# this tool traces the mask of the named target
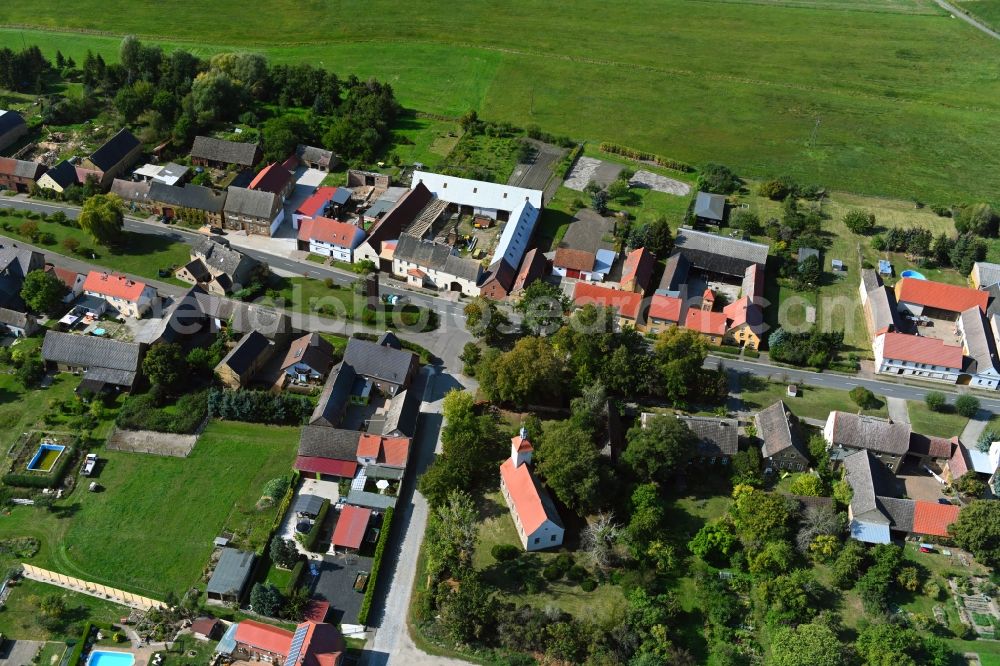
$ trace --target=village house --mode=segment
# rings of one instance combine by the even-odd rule
[[[67,291],[66,295],[62,298],[63,303],[70,303],[78,297],[82,293],[86,275],[73,270],[55,266],[51,264],[46,264],[44,270],[53,273],[66,287]]]
[[[225,169],[230,166],[241,168],[251,168],[259,162],[262,156],[260,146],[256,144],[226,141],[204,136],[196,136],[190,154],[192,164],[198,166]]]
[[[754,265],[765,267],[769,249],[767,245],[682,227],[677,233],[672,255],[683,255],[689,268],[698,270],[707,277],[743,281],[749,268]]]
[[[138,210],[147,211],[151,211],[151,205],[149,199],[149,192],[151,183],[147,181],[135,181],[116,178],[112,181],[109,192],[121,198],[128,208],[134,212]]]
[[[181,187],[154,182],[150,184],[148,198],[152,212],[166,221],[177,219],[218,227],[223,226],[223,212],[227,194],[218,192],[210,188],[189,183]]]
[[[807,449],[803,441],[796,417],[790,412],[784,402],[779,400],[767,408],[760,411],[753,418],[758,437],[762,442],[761,452],[766,471],[773,472],[780,470],[801,471],[809,468],[809,458]]]
[[[696,196],[693,212],[694,217],[697,222],[704,225],[719,226],[724,222],[726,210],[726,199],[724,195],[699,191]]]
[[[971,307],[960,314],[956,327],[962,341],[964,357],[963,372],[958,381],[967,380],[970,386],[983,389],[996,390],[1000,387],[1000,370],[998,366],[997,349],[994,334],[979,307]]]
[[[121,274],[98,271],[90,271],[84,281],[83,290],[86,295],[92,296],[102,299],[122,316],[137,318],[143,317],[158,301],[156,288]]]
[[[635,327],[640,319],[643,300],[642,294],[634,292],[618,290],[586,282],[581,281],[574,284],[573,303],[575,307],[581,308],[587,305],[591,305],[613,309],[616,314],[615,324],[619,330],[627,326]]]
[[[139,158],[142,152],[142,143],[127,129],[123,128],[88,157],[82,159],[77,167],[78,178],[82,181],[92,174],[101,188],[108,189],[114,178],[122,174],[133,166]]]
[[[895,286],[895,293],[899,311],[911,317],[925,317],[948,321],[955,321],[961,313],[972,307],[979,307],[984,313],[988,307],[989,292],[959,286],[907,277],[903,277]]]
[[[623,265],[621,278],[619,282],[621,289],[645,294],[649,288],[656,265],[655,258],[652,253],[644,248],[638,248],[628,254]]]
[[[988,485],[994,495],[1000,494],[1000,477],[997,473],[1000,468],[1000,442],[992,442],[987,451],[982,451],[978,447],[968,448],[955,438],[952,455],[943,467],[941,476],[949,483],[954,483],[967,474],[974,474]]]
[[[511,456],[500,466],[501,490],[510,511],[523,548],[529,552],[558,547],[563,543],[565,529],[549,493],[543,488],[531,469],[533,447],[522,427],[520,434],[511,440]]]
[[[727,418],[684,416],[676,417],[688,426],[697,439],[695,453],[699,459],[710,464],[728,464],[738,451],[738,429],[739,425],[737,419]]]
[[[684,303],[681,298],[663,295],[656,293],[650,299],[645,325],[646,331],[655,334],[663,332],[673,326],[679,325],[682,319],[682,313],[684,309]]]
[[[50,368],[55,368],[62,372],[82,373],[82,380],[78,390],[84,390],[99,394],[108,387],[129,390],[135,386],[144,349],[140,344],[101,337],[69,334],[50,330],[46,332],[42,346],[41,357]]]
[[[229,246],[228,241],[219,237],[209,237],[192,246],[190,254],[190,262],[176,271],[175,277],[190,283],[199,285],[209,293],[224,296],[237,289],[244,288],[267,271],[265,265],[240,251]]]
[[[10,190],[19,193],[28,193],[46,171],[45,166],[40,163],[3,157],[0,157],[0,190]],[[0,116],[1,121],[3,116]]]
[[[232,624],[216,649],[230,661],[247,662],[262,662],[278,666],[341,666],[346,649],[343,638],[336,626],[307,620],[297,625],[294,632],[252,620],[243,620],[238,623]]]
[[[878,336],[885,333],[898,331],[900,327],[898,309],[894,291],[883,285],[882,279],[874,269],[862,269],[859,290],[866,324],[869,334],[873,340]]]
[[[272,193],[278,196],[284,201],[295,188],[295,182],[290,171],[279,163],[271,163],[262,169],[249,184],[248,189]]]
[[[577,279],[602,283],[613,267],[617,254],[614,248],[614,222],[587,208],[579,210],[556,250],[552,262],[552,273],[563,278]]]
[[[355,430],[347,430],[321,425],[310,425],[302,426],[300,434],[300,441],[294,468],[310,478],[325,480],[353,479],[358,471],[357,450],[362,432]]]
[[[948,344],[936,338],[892,332],[877,335],[873,342],[874,362],[876,373],[909,376],[953,384],[957,382],[965,367],[963,347]]]
[[[822,432],[833,461],[840,461],[858,450],[868,450],[890,470],[896,473],[910,449],[911,429],[909,424],[893,422],[889,420],[876,417],[838,411],[831,411]]]
[[[262,367],[270,358],[274,351],[274,344],[258,331],[251,331],[240,340],[218,364],[215,369],[216,374],[223,385],[231,389],[239,389],[248,387]]]
[[[19,311],[6,308],[0,307],[0,337],[5,336],[11,336],[17,338],[28,337],[37,332],[40,328],[36,318],[32,315]]]
[[[63,160],[59,164],[48,170],[36,181],[39,188],[52,190],[58,193],[63,193],[66,189],[79,183],[76,169],[72,162],[68,160]]]
[[[406,467],[408,460],[411,441],[409,437],[385,437],[378,434],[364,433],[360,437],[356,454],[360,465],[379,465],[402,469]]]
[[[526,253],[508,294],[509,297],[515,300],[519,298],[521,294],[531,283],[549,273],[550,269],[547,258],[539,248],[533,248]]]
[[[4,150],[13,145],[22,137],[27,133],[27,125],[23,117],[19,112],[7,110],[0,110],[0,151]]]
[[[244,335],[255,331],[274,341],[278,347],[282,347],[289,342],[292,331],[290,315],[262,305],[242,302],[210,294],[199,285],[195,285],[180,299],[173,312],[177,317],[176,326],[190,330],[206,328],[212,332],[226,330],[231,335]]]
[[[29,272],[45,269],[45,261],[42,253],[6,244],[8,239],[3,239],[4,243],[0,244],[0,307],[21,311],[26,309],[21,293],[24,281]]]
[[[351,337],[344,352],[343,365],[350,366],[357,375],[372,381],[382,394],[391,397],[409,386],[416,374],[419,364],[416,354],[402,349],[394,335],[386,333],[378,343]]]
[[[243,598],[247,590],[252,574],[256,557],[254,553],[241,551],[230,547],[224,548],[206,588],[206,596],[209,603],[223,604],[228,603],[239,603]]]
[[[709,344],[716,345],[722,344],[727,331],[727,315],[723,312],[714,312],[705,307],[701,308],[688,308],[684,323],[684,327],[702,335]],[[711,302],[703,299],[703,304]]]
[[[302,384],[311,384],[324,382],[334,364],[334,351],[332,345],[318,333],[312,332],[295,339],[290,346],[281,365],[282,372],[292,380]]]
[[[383,259],[382,255],[385,244],[397,241],[404,229],[409,226],[433,199],[432,193],[423,184],[419,183],[398,199],[394,206],[378,220],[370,230],[367,238],[355,252],[355,262],[366,260],[373,262],[382,270],[393,271],[393,260],[389,258]]]
[[[359,247],[366,237],[363,229],[352,224],[324,217],[304,218],[298,227],[298,249],[349,263],[353,262],[355,249]]]
[[[352,197],[352,192],[348,188],[324,186],[316,189],[314,193],[301,203],[292,215],[293,229],[299,230],[302,220],[320,217],[331,217],[336,218],[343,210]]]
[[[249,235],[272,236],[284,219],[284,211],[281,198],[274,193],[230,186],[224,203],[224,224],[226,229],[244,231]]]
[[[404,232],[399,238],[394,251],[392,262],[392,273],[398,277],[405,279],[410,286],[432,288],[444,291],[456,291],[468,296],[480,296],[479,283],[484,271],[480,262],[454,255],[452,245],[422,239]]]
[[[296,149],[296,155],[300,163],[309,168],[327,172],[340,165],[340,161],[335,154],[331,151],[311,146],[299,145]]]

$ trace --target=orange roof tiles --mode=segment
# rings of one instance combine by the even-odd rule
[[[357,457],[375,459],[377,463],[383,464],[394,467],[405,467],[407,462],[410,443],[410,439],[405,437],[390,437],[384,438],[378,435],[366,433],[361,435],[357,450]]]
[[[377,459],[381,450],[381,436],[366,433],[361,435],[357,450],[357,456],[360,458],[373,458]]]
[[[56,266],[53,266],[51,270],[69,289],[73,289],[75,285],[78,274],[76,271]]]
[[[553,266],[570,270],[589,271],[593,269],[596,258],[595,253],[571,248],[559,248],[556,252],[553,261]]]
[[[280,194],[287,186],[291,178],[291,173],[282,165],[278,163],[272,163],[260,171],[250,184],[248,189],[253,190],[265,191],[276,194]]]
[[[337,188],[329,186],[320,187],[308,198],[301,204],[295,212],[300,215],[308,217],[312,217],[324,207],[327,202],[331,201]]]
[[[725,313],[721,312],[712,312],[700,310],[692,308],[688,312],[685,320],[684,327],[708,335],[724,335],[726,328],[726,323],[727,319]]]
[[[145,283],[132,280],[123,275],[96,271],[89,271],[84,283],[84,291],[98,294],[102,296],[121,299],[129,301],[136,302],[146,287]]]
[[[292,632],[277,627],[252,620],[243,620],[238,624],[234,638],[236,642],[252,646],[258,649],[287,657],[293,636]]]
[[[635,283],[635,286],[644,291],[647,287],[655,267],[655,260],[650,252],[644,248],[640,248],[630,252],[624,263],[621,281],[623,285],[631,281]]]
[[[642,294],[612,289],[587,282],[577,282],[574,288],[573,299],[575,305],[579,307],[590,304],[599,306],[616,308],[620,316],[634,320],[638,319],[642,301]]]
[[[963,312],[973,307],[978,307],[985,313],[988,304],[989,294],[985,291],[931,281],[911,278],[902,278],[895,287],[897,302],[906,302],[951,312]]]
[[[917,534],[939,536],[948,536],[948,527],[958,519],[960,507],[950,504],[942,504],[926,501],[916,501],[914,509],[913,532]]]
[[[298,239],[304,241],[315,240],[329,243],[342,247],[353,249],[364,237],[364,231],[355,225],[324,217],[316,217],[302,220],[299,228]]]
[[[682,299],[658,294],[651,297],[648,315],[648,319],[679,322],[683,303]]]
[[[934,338],[891,332],[883,334],[883,357],[890,359],[915,363],[921,363],[955,369],[961,369],[963,365],[963,350],[960,346],[949,345],[940,340]]]
[[[530,535],[549,519],[545,505],[540,495],[540,490],[531,472],[525,463],[515,467],[513,459],[509,458],[500,467],[501,477],[511,499],[514,509],[518,516],[525,533]]]
[[[521,452],[534,451],[533,446],[528,438],[518,435],[512,438],[512,446],[516,451]]]
[[[343,548],[356,549],[360,548],[364,538],[372,510],[351,505],[345,505],[340,511],[337,523],[331,539],[332,544]]]

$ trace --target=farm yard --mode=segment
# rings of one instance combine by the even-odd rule
[[[990,148],[996,141],[1000,84],[990,77],[990,53],[1000,53],[1000,43],[949,17],[931,1],[787,0],[740,2],[638,1],[616,9],[614,26],[606,25],[605,12],[588,0],[569,17],[558,7],[535,0],[499,14],[484,5],[456,13],[449,5],[427,0],[403,7],[378,1],[344,17],[321,5],[301,5],[282,0],[266,15],[245,15],[232,0],[197,7],[148,6],[140,12],[123,0],[67,15],[54,0],[7,8],[5,22],[42,29],[0,31],[0,44],[38,43],[51,56],[57,47],[80,61],[88,48],[115,60],[120,34],[131,33],[206,55],[229,47],[259,50],[279,62],[309,61],[341,72],[390,81],[405,107],[455,117],[472,108],[488,119],[538,125],[551,132],[594,141],[610,140],[694,163],[721,161],[750,176],[788,175],[836,189],[949,202],[985,196],[1000,159]],[[210,14],[242,15],[237,28],[220,28]],[[68,40],[56,29],[84,31]],[[296,34],[296,44],[282,45],[287,34]],[[966,2],[984,6],[987,15],[995,4]],[[115,36],[94,35],[93,31],[111,31]]]

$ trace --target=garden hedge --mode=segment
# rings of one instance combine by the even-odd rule
[[[289,582],[281,592],[286,599],[290,597],[294,592],[302,575],[302,573],[308,560],[300,559],[293,567],[291,570],[291,576]]]
[[[683,162],[652,153],[639,150],[618,144],[603,141],[600,145],[600,150],[606,153],[618,155],[634,160],[652,162],[662,167],[684,173],[691,173],[695,171],[694,167]]]
[[[68,446],[55,465],[48,473],[40,474],[13,472],[7,474],[2,477],[2,481],[5,485],[18,487],[33,488],[50,488],[56,486],[64,477],[68,467],[75,461],[75,447]]]
[[[302,540],[302,544],[305,549],[313,552],[317,552],[314,548],[319,535],[322,530],[322,525],[328,513],[330,502],[328,499],[324,499],[320,510],[319,511],[312,527]]]
[[[82,654],[88,642],[91,631],[93,626],[91,622],[85,622],[81,636],[81,637],[74,647],[70,654],[66,663],[66,666],[79,666],[82,656]]]
[[[357,620],[359,624],[365,625],[370,611],[376,587],[377,579],[381,563],[391,530],[391,525],[394,509],[390,506],[385,512],[381,530],[374,554],[372,565],[364,596]]]

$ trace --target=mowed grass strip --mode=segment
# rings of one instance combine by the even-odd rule
[[[80,492],[72,498],[75,513],[59,549],[59,557],[67,560],[75,570],[68,573],[137,592],[161,596],[170,590],[180,593],[199,582],[213,548],[212,541],[223,528],[231,527],[244,534],[258,523],[269,525],[277,510],[258,511],[255,506],[267,481],[290,473],[298,442],[299,428],[255,425],[231,422],[211,422],[188,459],[106,451],[100,454],[105,463],[97,480],[105,491],[93,494]]]
[[[114,60],[120,34],[133,33],[187,47],[204,55],[228,48],[258,50],[281,62],[311,62],[343,73],[389,80],[405,105],[428,112],[457,115],[472,107],[485,118],[538,125],[549,131],[595,141],[615,141],[696,163],[722,161],[749,175],[771,176],[783,173],[838,189],[948,201],[991,197],[1000,156],[992,149],[1000,135],[995,119],[1000,106],[1000,82],[991,71],[1000,43],[950,17],[927,0],[878,1],[696,2],[689,0],[638,0],[615,8],[610,19],[605,6],[592,0],[575,3],[573,13],[558,4],[527,0],[498,13],[491,5],[471,5],[458,12],[440,0],[421,0],[403,5],[376,0],[355,11],[335,11],[327,5],[276,0],[267,13],[248,13],[233,0],[195,6],[149,5],[138,11],[127,0],[89,1],[70,16],[56,0],[9,8],[4,19],[12,24],[110,32],[116,36],[81,35],[72,37],[21,30],[0,31],[0,45],[38,42],[50,55],[59,47],[79,60],[89,47]],[[220,26],[219,15],[240,15],[241,21]]]
[[[951,3],[988,26],[997,29],[1000,25],[1000,0],[958,0]]]

